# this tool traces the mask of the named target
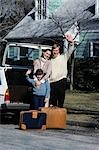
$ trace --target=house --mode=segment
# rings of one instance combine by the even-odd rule
[[[55,5],[56,9],[54,11],[54,7],[51,11],[47,10],[47,8],[49,3],[46,3],[46,1],[42,1],[45,2],[43,6],[44,6],[44,13],[38,9],[41,7],[39,7],[33,8],[29,14],[27,14],[25,18],[5,37],[6,40],[11,42],[13,41],[24,42],[28,42],[53,45],[52,44],[57,41],[61,43],[62,41],[62,45],[66,45],[66,44],[63,38],[64,34],[65,33],[69,31],[73,33],[76,31],[74,30],[78,28],[79,25],[79,45],[76,40],[77,38],[76,36],[75,43],[76,47],[74,48],[76,49],[75,54],[75,58],[86,59],[86,58],[99,56],[99,31],[98,27],[99,21],[99,0],[68,0],[62,0],[63,3],[57,3],[60,5]],[[83,88],[85,86],[89,88],[90,84],[94,89],[93,81],[85,84],[84,82]],[[80,77],[77,78],[77,73],[76,75],[76,87],[80,82]],[[45,17],[45,12],[48,16],[49,17]],[[98,62],[96,67],[96,69],[98,65],[99,67]],[[86,79],[86,83],[89,80],[87,79]],[[64,49],[66,49],[66,46],[64,46]],[[94,78],[94,74],[91,79]],[[83,82],[80,85],[82,87]],[[36,4],[36,6],[40,6],[38,5]],[[82,75],[83,77],[84,79],[84,75]],[[43,15],[43,17],[42,18],[42,13]],[[46,5],[46,10],[45,8]],[[97,82],[96,80],[95,83]]]
[[[90,18],[89,18],[87,22],[82,22],[82,24],[80,24],[80,41],[78,46],[77,47],[75,57],[75,66],[74,81],[75,87],[79,89],[88,90],[99,90],[99,0],[96,0],[95,4],[88,8],[92,13],[93,11],[94,16]]]
[[[99,56],[99,16],[98,19],[96,15],[95,17],[91,18],[87,23],[86,25],[81,32],[80,37],[80,41],[81,43],[78,47],[76,53],[76,58],[81,58],[94,57]]]
[[[33,0],[36,2],[34,3],[35,5],[34,20],[40,20],[47,19],[49,16],[49,14],[55,12],[59,7],[65,0]]]
[[[73,26],[75,26],[76,29],[75,22],[81,23],[84,19],[85,22],[87,22],[89,16],[91,18],[94,14],[90,10],[87,9],[91,7],[94,5],[95,5],[95,0],[75,0],[75,4],[73,0],[66,1],[68,0],[61,0],[64,1],[62,2],[60,8],[58,4],[58,9],[52,13],[49,13],[49,17],[42,20],[42,17],[34,20],[34,13],[36,14],[37,12],[34,7],[29,14],[18,24],[16,26],[5,38],[6,40],[11,41],[25,41],[29,42],[30,41],[34,43],[47,43],[52,44],[55,40],[59,40],[59,41],[63,40],[63,35]],[[49,4],[50,2],[50,1],[54,2],[52,1],[54,0],[49,0]],[[48,6],[46,3],[46,7]],[[51,4],[50,5],[51,7]]]
[[[88,22],[84,23],[83,22],[84,26],[81,25],[81,29],[80,40],[81,43],[80,46],[78,46],[76,53],[76,58],[82,58],[95,57],[99,56],[99,0],[96,0],[96,2],[91,8],[90,6],[90,11],[94,13],[94,16],[89,19]]]

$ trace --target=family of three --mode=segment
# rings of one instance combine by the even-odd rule
[[[67,70],[67,62],[69,58],[74,50],[74,44],[73,37],[70,35],[66,35],[65,37],[68,42],[68,49],[65,53],[61,54],[60,49],[61,51],[60,46],[59,44],[55,44],[52,46],[52,50],[48,49],[42,52],[42,55],[40,59],[35,60],[33,64],[34,68],[34,72],[33,79],[30,78],[29,75],[31,73],[31,69],[26,72],[26,77],[27,81],[31,83],[33,86],[33,94],[32,105],[32,109],[37,109],[40,107],[46,107],[49,105],[57,106],[62,108],[64,103],[65,95],[66,84]]]

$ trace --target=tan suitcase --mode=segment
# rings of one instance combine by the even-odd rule
[[[67,110],[64,108],[53,107],[49,107],[47,108],[43,107],[42,109],[41,107],[41,112],[43,112],[47,114],[46,123],[46,128],[56,128],[65,129],[66,127],[66,120]]]

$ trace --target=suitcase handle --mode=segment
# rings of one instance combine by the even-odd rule
[[[48,107],[47,108],[48,108],[55,109],[60,107],[54,106],[53,105]],[[41,108],[46,108],[47,107],[38,107],[40,108],[37,110],[41,111],[43,109]]]
[[[50,108],[54,109],[52,108],[56,109],[54,108],[60,108],[57,106],[50,105]]]

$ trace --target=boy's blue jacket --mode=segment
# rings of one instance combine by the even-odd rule
[[[40,96],[45,96],[45,98],[49,98],[50,96],[50,83],[47,81],[46,81],[43,83],[41,83],[40,88],[38,88],[35,86],[35,82],[34,79],[29,78],[29,75],[26,75],[26,77],[27,81],[33,85],[33,94]]]

